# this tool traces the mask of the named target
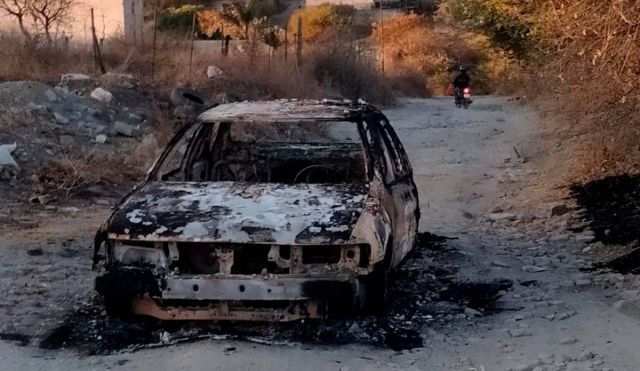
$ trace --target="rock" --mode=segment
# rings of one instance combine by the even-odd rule
[[[17,147],[17,143],[12,144],[8,144],[0,145],[0,167],[15,167],[16,169],[20,169],[18,165],[12,156],[12,154]]]
[[[576,241],[580,243],[589,243],[593,242],[596,238],[595,236],[591,235],[577,235],[576,237]]]
[[[579,279],[574,281],[575,286],[580,287],[588,287],[593,285],[593,281],[590,279]]]
[[[554,358],[555,362],[558,363],[565,363],[572,362],[573,360],[571,357],[565,354],[556,354]]]
[[[560,216],[565,214],[569,212],[570,210],[568,206],[566,204],[562,203],[556,203],[551,205],[550,210],[550,215],[553,216]]]
[[[113,125],[113,128],[117,134],[129,137],[133,137],[136,132],[137,132],[137,128],[134,126],[125,123],[120,121],[116,121]]]
[[[491,264],[491,266],[495,267],[504,268],[511,268],[511,266],[509,264],[498,261],[492,261]]]
[[[35,247],[35,248],[27,250],[27,254],[30,256],[40,256],[44,255],[44,252],[42,248],[40,247]]]
[[[72,73],[68,74],[66,74],[62,75],[61,79],[61,83],[64,85],[70,81],[77,81],[88,80],[92,79],[88,76],[84,74]]]
[[[519,214],[518,215],[517,219],[524,222],[528,223],[533,221],[536,219],[535,215],[529,212],[526,211]]]
[[[137,86],[133,83],[127,80],[124,80],[120,85],[126,89],[135,89],[136,87]]]
[[[515,315],[513,319],[516,321],[520,321],[533,318],[534,316],[532,312],[528,312],[524,311],[526,312],[522,312],[516,315]]]
[[[156,137],[152,134],[148,134],[143,137],[142,142],[141,144],[143,148],[148,149],[154,150],[158,148],[158,143]]]
[[[595,361],[591,364],[595,367],[596,366],[600,366],[604,364],[604,361],[602,360],[597,360]]]
[[[570,237],[569,235],[561,234],[557,235],[555,235],[550,237],[549,240],[551,242],[557,242],[568,241]]]
[[[183,105],[185,106],[180,106],[175,108],[173,112],[175,117],[179,119],[186,119],[191,115],[193,111],[193,107],[188,105]]]
[[[96,143],[100,143],[102,144],[106,143],[108,136],[104,134],[100,134],[95,137],[95,141]]]
[[[515,330],[510,330],[509,333],[510,336],[516,338],[528,336],[531,336],[531,334],[527,331],[524,329],[513,329]]]
[[[128,120],[133,123],[137,124],[142,122],[143,120],[143,118],[141,116],[131,113],[128,116]]]
[[[111,204],[111,202],[109,200],[99,199],[95,201],[96,206],[97,205],[104,206],[110,206]]]
[[[76,213],[80,211],[78,208],[74,207],[64,207],[60,209],[62,212],[71,213]]]
[[[542,318],[544,318],[550,321],[551,321],[555,319],[555,315],[547,315]]]
[[[547,270],[546,268],[530,265],[526,265],[528,266],[523,266],[522,269],[523,272],[532,273],[538,273],[543,272]]]
[[[588,253],[592,250],[592,246],[589,246],[585,247],[582,251],[582,253]]]
[[[350,368],[348,367],[342,367],[341,366],[340,371],[350,371]]]
[[[533,368],[532,371],[545,371],[545,369],[544,368],[540,366],[537,366]]]
[[[236,348],[237,347],[235,347],[228,345],[224,347],[223,352],[225,355],[229,355],[235,352]]]
[[[212,78],[214,78],[223,75],[223,71],[219,68],[216,66],[210,65],[212,66],[208,66],[207,71],[207,77],[211,79]]]
[[[577,343],[579,340],[577,338],[573,337],[567,337],[560,340],[560,342],[561,345],[571,345]]]
[[[532,365],[526,364],[522,364],[513,368],[514,371],[533,371],[533,369],[538,365],[534,364],[530,364]]]
[[[592,352],[588,350],[586,350],[581,353],[576,357],[576,361],[581,362],[582,362],[593,359],[595,356],[596,355]]]
[[[61,135],[59,138],[59,142],[61,146],[66,147],[70,147],[74,145],[75,145],[75,140],[73,136],[69,135]]]
[[[69,123],[70,121],[68,118],[61,114],[57,112],[55,112],[53,113],[54,119],[58,124],[65,125]]]
[[[48,102],[55,102],[58,100],[58,96],[57,95],[53,90],[49,89],[45,92],[45,94],[46,98],[50,101]]]
[[[48,195],[40,195],[38,196],[34,196],[29,198],[29,203],[33,205],[43,205],[47,204],[52,201],[54,201],[52,197]]]
[[[628,300],[635,300],[639,299],[640,293],[640,291],[636,290],[626,290],[622,292],[618,295],[623,299]]]
[[[507,213],[492,213],[487,216],[487,219],[494,221],[501,221],[503,220],[512,221],[516,219],[516,215],[515,214]]]
[[[578,313],[575,312],[568,312],[560,314],[557,317],[558,320],[564,320],[574,316]]]
[[[105,103],[109,103],[112,101],[113,97],[112,93],[102,88],[99,87],[92,91],[90,96],[94,99],[100,102]]]
[[[495,205],[490,211],[491,214],[497,214],[503,212],[503,210],[501,206]]]
[[[234,95],[231,95],[227,93],[221,93],[217,95],[216,96],[215,101],[221,104],[225,104],[243,101],[240,98]]]
[[[483,315],[482,313],[472,308],[468,308],[468,307],[464,309],[464,314],[469,317],[482,317]]]
[[[169,333],[165,331],[160,335],[160,342],[165,344],[170,342],[171,341],[171,337]]]

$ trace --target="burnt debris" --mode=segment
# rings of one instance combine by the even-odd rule
[[[122,319],[108,317],[103,309],[100,297],[96,296],[67,318],[64,324],[52,332],[39,345],[46,349],[77,348],[88,354],[107,354],[162,346],[208,338],[230,338],[258,342],[262,344],[303,343],[336,344],[361,343],[399,350],[422,347],[424,337],[428,329],[446,325],[449,317],[461,315],[466,307],[473,307],[487,315],[499,310],[499,293],[509,288],[511,283],[507,281],[487,282],[456,281],[455,274],[463,257],[441,237],[421,233],[418,246],[410,253],[391,279],[389,290],[389,308],[387,314],[381,317],[367,316],[344,320],[302,321],[287,323],[270,323],[179,321],[163,321],[142,317]],[[446,274],[436,275],[437,268],[446,270]]]
[[[571,194],[576,200],[579,206],[585,210],[582,216],[585,221],[589,223],[589,228],[595,232],[596,239],[605,243],[625,245],[640,239],[640,175],[622,175],[608,177],[598,180],[589,182],[583,185],[576,184],[571,187]]]

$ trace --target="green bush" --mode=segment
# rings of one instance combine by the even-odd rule
[[[481,32],[490,38],[493,43],[501,48],[515,52],[516,57],[523,58],[531,55],[539,45],[538,34],[539,27],[538,18],[540,11],[544,8],[542,0],[442,0],[437,13],[437,18],[448,23],[459,23],[471,30]]]
[[[157,23],[157,29],[163,31],[170,31],[182,34],[190,34],[193,24],[193,17],[203,10],[204,10],[204,6],[189,5],[185,5],[180,7],[170,7],[165,9],[159,13]],[[199,22],[196,22],[196,33],[200,34]]]

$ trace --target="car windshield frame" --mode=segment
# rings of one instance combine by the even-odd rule
[[[161,154],[148,172],[145,182],[171,182],[165,178],[169,175],[185,171],[185,161],[193,146],[196,140],[207,125],[216,125],[216,132],[222,123],[233,125],[245,123],[244,121],[205,121],[196,119],[190,122],[179,129],[167,145]],[[280,120],[277,122],[265,122],[265,124],[272,125],[294,125],[300,123],[307,124],[311,124],[315,123],[320,124],[325,123],[349,125],[356,125],[356,131],[359,139],[353,138],[349,141],[342,142],[338,141],[316,142],[267,142],[274,145],[278,144],[295,146],[307,144],[312,145],[351,144],[360,146],[363,152],[363,156],[365,176],[364,183],[370,182],[373,178],[374,170],[373,171],[372,150],[369,143],[366,139],[366,127],[367,123],[363,120],[335,119],[309,119],[307,120]],[[186,149],[181,156],[181,162],[179,167],[168,172],[163,172],[165,166],[171,155],[175,155],[175,151],[186,145]],[[194,183],[202,183],[208,181],[194,181]],[[247,145],[256,142],[246,141]]]

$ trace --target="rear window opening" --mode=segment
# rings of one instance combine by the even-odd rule
[[[350,122],[320,122],[265,123],[228,122],[194,124],[194,128],[185,132],[182,138],[174,144],[168,156],[162,160],[156,179],[169,181],[212,182],[232,181],[239,182],[296,184],[296,183],[325,184],[362,184],[367,182],[367,169],[365,151],[361,138],[362,124]]]

